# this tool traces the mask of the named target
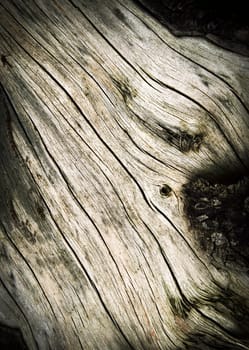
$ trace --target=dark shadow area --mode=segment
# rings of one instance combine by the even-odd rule
[[[243,177],[234,182],[230,183],[212,182],[201,177],[197,177],[184,186],[183,190],[186,214],[195,233],[195,237],[201,248],[211,256],[214,263],[224,264],[230,267],[235,266],[240,270],[249,272],[249,177]]]
[[[249,18],[247,8],[247,2],[241,0],[233,1],[197,0],[135,0],[144,9],[166,26],[176,35],[198,35],[205,36],[220,45],[220,46],[245,55],[249,55]]]
[[[28,350],[28,349],[27,345],[26,345],[21,332],[19,329],[13,328],[8,327],[1,324],[0,325],[0,349],[3,350]]]

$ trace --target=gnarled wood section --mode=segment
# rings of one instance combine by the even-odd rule
[[[244,175],[248,168],[249,59],[227,51],[198,38],[175,38],[160,24],[130,1],[92,1],[0,0],[0,16],[1,89],[0,102],[1,181],[0,272],[0,333],[5,335],[13,329],[17,339],[23,339],[28,349],[216,349],[249,349],[248,330],[248,278],[245,271],[214,266],[208,255],[201,251],[184,210],[182,187],[197,174],[218,179],[234,173]]]

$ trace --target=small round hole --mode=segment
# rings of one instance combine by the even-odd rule
[[[170,195],[172,190],[167,184],[163,184],[160,189],[160,193],[162,196],[166,196],[166,197]]]

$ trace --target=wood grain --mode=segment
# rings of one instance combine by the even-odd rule
[[[248,275],[245,271],[214,265],[208,254],[201,250],[184,208],[183,185],[199,174],[218,179],[234,174],[244,175],[248,173],[249,75],[249,59],[221,48],[200,38],[176,38],[158,22],[131,1],[85,0],[54,1],[42,0],[1,0],[0,5],[0,124],[1,161],[0,234],[0,324],[20,331],[28,349],[139,349],[249,349],[248,328]]]

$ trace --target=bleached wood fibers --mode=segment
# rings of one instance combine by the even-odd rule
[[[41,0],[0,0],[0,114],[0,185],[0,324],[18,330],[29,350],[38,349],[68,350],[127,349],[249,349],[248,332],[248,278],[245,272],[212,264],[212,259],[200,249],[184,210],[182,188],[198,172],[222,176],[230,172],[244,173],[248,166],[249,59],[224,50],[200,38],[176,38],[132,1],[84,0],[55,1]]]

